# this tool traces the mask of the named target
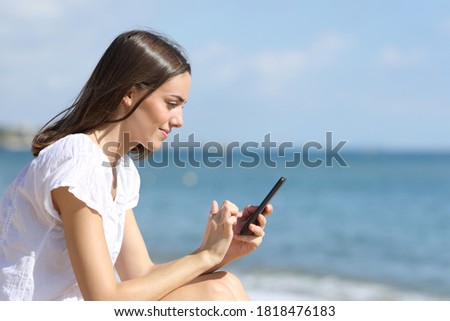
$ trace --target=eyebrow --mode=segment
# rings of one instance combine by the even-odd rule
[[[186,102],[185,98],[184,100],[183,97],[176,95],[170,95],[168,96],[174,97],[178,100],[182,102]]]

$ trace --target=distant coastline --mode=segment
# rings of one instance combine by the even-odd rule
[[[31,144],[32,140],[38,129],[38,128],[33,126],[27,125],[13,125],[9,126],[0,126],[0,149],[17,150],[28,150],[31,148]]]
[[[0,124],[0,149],[16,151],[27,151],[31,149],[31,143],[35,135],[38,131],[40,127],[28,124],[14,124],[12,125]],[[401,157],[408,156],[440,155],[447,157],[450,155],[450,148],[424,148],[426,149],[391,148],[382,147],[376,148],[350,148],[342,151],[342,155],[371,158],[396,155]],[[321,151],[316,151],[313,149],[311,154],[321,154]],[[258,150],[262,152],[262,148]]]

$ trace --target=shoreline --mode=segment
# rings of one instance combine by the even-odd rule
[[[0,126],[0,149],[10,150],[11,151],[22,151],[29,150],[33,139],[38,129],[34,126],[23,124],[22,125]]]
[[[446,294],[423,290],[413,289],[390,284],[373,281],[364,281],[330,275],[326,275],[320,276],[312,274],[302,273],[282,273],[276,272],[272,273],[268,272],[261,273],[257,272],[250,274],[238,269],[231,269],[230,271],[236,274],[241,280],[252,300],[265,301],[281,300],[290,301],[445,301],[450,300],[450,293]]]

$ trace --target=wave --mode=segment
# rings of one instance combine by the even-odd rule
[[[236,271],[250,296],[252,300],[264,301],[336,301],[429,301],[450,300],[450,295],[444,295],[403,288],[397,286],[370,281],[362,280],[349,279],[331,275],[316,275],[304,273],[290,272],[257,272],[250,274],[248,272]]]

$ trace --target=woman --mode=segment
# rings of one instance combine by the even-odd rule
[[[213,201],[202,243],[193,253],[164,264],[154,264],[147,251],[132,210],[138,203],[139,177],[135,166],[127,154],[131,153],[143,157],[158,149],[173,128],[183,126],[182,109],[187,100],[190,88],[190,67],[180,47],[159,35],[139,30],[120,34],[108,48],[72,106],[57,120],[50,121],[35,137],[32,144],[34,159],[18,176],[8,189],[0,204],[0,300],[11,300],[247,300],[248,296],[237,278],[228,272],[216,272],[219,268],[236,259],[251,252],[261,244],[264,234],[265,216],[259,215],[259,226],[251,225],[252,236],[240,236],[237,232],[256,207],[248,206],[241,212],[233,203],[226,201],[220,206]],[[265,215],[272,213],[272,206],[266,206]]]

